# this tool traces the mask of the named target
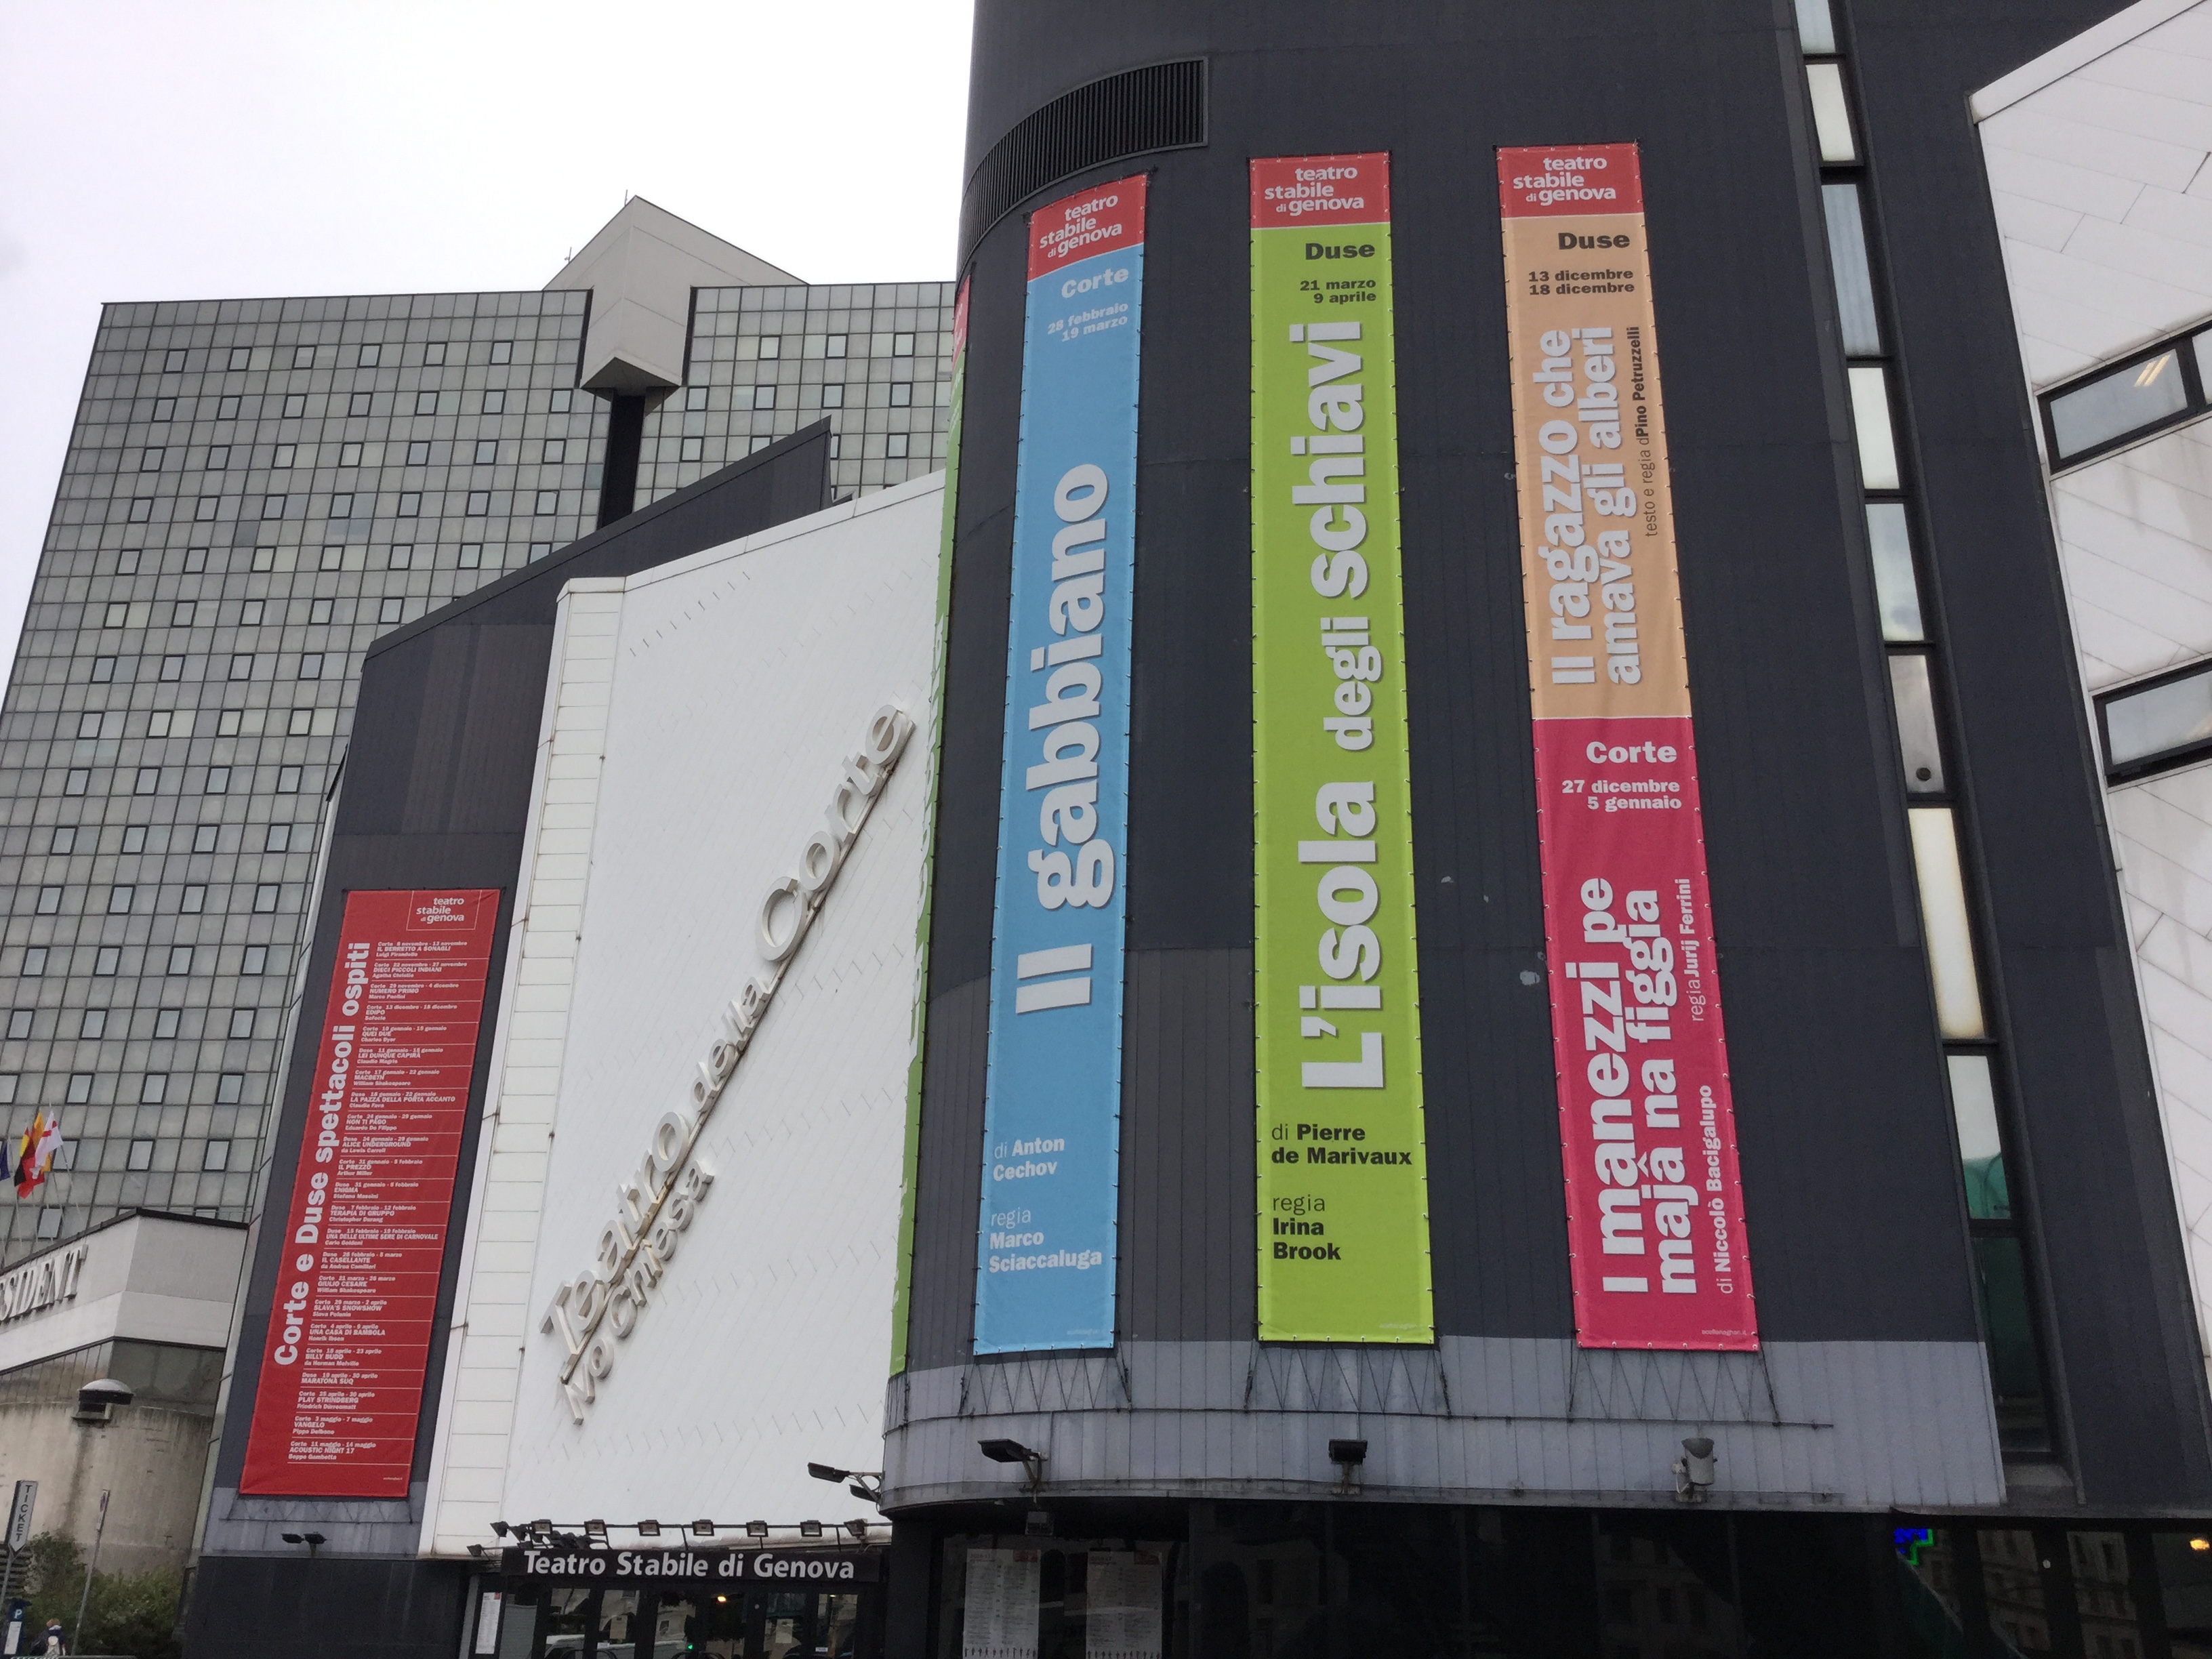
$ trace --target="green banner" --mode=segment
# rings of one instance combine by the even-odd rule
[[[1252,186],[1254,665],[1259,1334],[1262,1340],[1430,1343],[1433,1322],[1419,1030],[1403,639],[1388,156],[1376,154],[1254,160]]]
[[[916,927],[906,1116],[902,1161],[901,1206],[892,1324],[890,1375],[898,1376],[907,1370],[924,1068],[933,885],[935,817],[942,747],[943,712],[964,392],[965,349],[969,287],[964,276],[956,294],[947,449],[936,591],[927,801],[920,912]]]

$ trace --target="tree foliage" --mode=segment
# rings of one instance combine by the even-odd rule
[[[94,1573],[82,1632],[75,1629],[78,1604],[85,1587],[85,1554],[73,1540],[50,1530],[33,1537],[18,1559],[13,1593],[28,1601],[23,1628],[23,1648],[35,1653],[49,1620],[59,1620],[72,1654],[131,1656],[131,1659],[179,1659],[180,1650],[175,1634],[182,1577],[175,1569],[158,1569],[137,1574]]]

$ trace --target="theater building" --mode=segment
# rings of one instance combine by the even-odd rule
[[[2204,556],[2204,7],[2064,0],[1936,15],[1891,0],[1673,9],[1094,6],[1079,31],[1035,7],[979,0],[945,472],[834,504],[811,428],[392,635],[370,654],[331,833],[207,1526],[194,1639],[276,1653],[342,1608],[347,1652],[933,1659],[1332,1659],[1379,1650],[1468,1655],[2183,1656],[2212,1651],[2212,1453],[2197,1249],[2205,943],[2196,593]]]

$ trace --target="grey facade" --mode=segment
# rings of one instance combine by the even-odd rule
[[[2101,0],[1942,13],[1882,0],[1626,12],[1613,7],[1110,6],[1073,38],[1033,7],[978,7],[961,251],[971,288],[917,1190],[909,1368],[887,1395],[886,1503],[915,1569],[894,1587],[894,1651],[957,1651],[965,1551],[1019,1541],[1031,1507],[1051,1514],[1062,1552],[1144,1537],[1192,1552],[1172,1614],[1203,1650],[1353,1652],[1380,1629],[1360,1607],[1395,1598],[1392,1552],[1464,1529],[1438,1567],[1462,1587],[1409,1638],[1470,1651],[1614,1651],[1610,1565],[1764,1551],[1787,1518],[1867,1514],[1821,1535],[1877,1575],[1846,1599],[1888,1605],[1890,1518],[1988,1517],[1933,1533],[1942,1563],[1912,1582],[1994,1584],[2016,1538],[2020,1555],[2180,1548],[2153,1523],[2212,1513],[2204,1370],[1969,93],[2115,9]],[[1574,1344],[1539,877],[1493,151],[1498,146],[1641,143],[1680,536],[1684,605],[1761,1347],[1755,1356],[1579,1351]],[[1263,1346],[1255,1340],[1247,158],[1390,154],[1424,1084],[1438,1343],[1433,1352]],[[1139,438],[1117,1328],[1112,1352],[984,1357],[974,1352],[977,1229],[1005,650],[1021,388],[1026,212],[1139,169],[1149,172]],[[1938,1020],[1907,811],[1949,815],[1962,846],[1984,1015],[1972,1030]],[[1510,1634],[1521,1592],[1508,1574],[1471,1614],[1464,1589],[1571,1510],[1590,1619],[1553,1643]],[[1962,1182],[1962,1063],[1995,1081],[2008,1207]],[[1777,1636],[1781,1626],[1712,1638],[1718,1650],[1899,1651],[1905,1636],[1863,1627]],[[1346,1579],[1285,1612],[1278,1561],[1240,1554],[1258,1539],[1342,1560]],[[1884,624],[1875,539],[1898,524],[1923,614],[1904,638]],[[1685,1439],[1714,1441],[1720,1470],[1700,1531],[1671,1520]],[[1899,459],[1887,476],[1863,464],[1851,390],[1884,387]],[[1966,1652],[1991,1651],[1993,1587],[1954,1595],[1947,1612]],[[1847,265],[1827,216],[1846,189],[1862,207],[1868,252]],[[1035,1497],[1019,1465],[991,1461],[978,1442],[1008,1437],[1047,1455]],[[1901,649],[1936,685],[1931,710],[1892,690]],[[1329,1541],[1356,1528],[1401,1528],[1369,1557]],[[1815,125],[1831,88],[1855,126],[1848,144]],[[1356,1480],[1331,1461],[1332,1441],[1364,1443]]]
[[[685,235],[712,260],[659,276],[677,324],[674,374],[596,393],[582,386],[592,324],[637,296],[564,283],[538,292],[120,303],[105,307],[0,722],[0,1125],[18,1136],[35,1109],[58,1115],[67,1146],[38,1202],[9,1206],[0,1260],[142,1206],[242,1220],[252,1215],[331,787],[347,751],[362,655],[376,638],[827,416],[829,487],[840,495],[879,488],[942,465],[951,292],[949,283],[803,286],[639,200],[611,225]],[[716,269],[775,285],[699,286]]]

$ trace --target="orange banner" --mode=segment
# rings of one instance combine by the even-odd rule
[[[1706,874],[1638,149],[1632,143],[1498,151],[1524,590],[1528,631],[1543,881],[1577,1339],[1583,1346],[1744,1350],[1758,1346]]]

